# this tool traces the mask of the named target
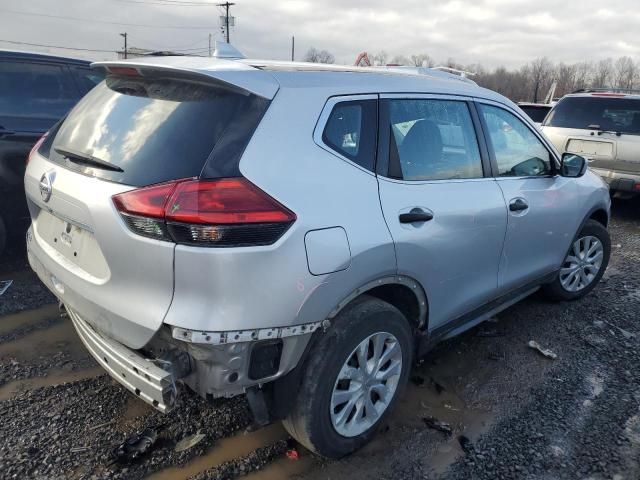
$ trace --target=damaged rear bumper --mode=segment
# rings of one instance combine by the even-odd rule
[[[67,308],[68,313],[84,345],[100,365],[117,381],[137,396],[162,412],[167,412],[175,406],[177,393],[175,381],[172,373],[164,370],[134,351],[113,340],[99,334],[73,310]]]

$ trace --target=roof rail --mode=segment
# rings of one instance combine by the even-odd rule
[[[595,88],[584,88],[573,91],[572,93],[606,93],[627,94],[640,94],[640,89],[613,88],[605,87],[599,87]]]
[[[437,70],[452,74],[463,78],[466,78],[470,76],[475,76],[475,73],[458,69],[452,67],[444,66],[436,66],[434,67],[429,67],[433,70]]]

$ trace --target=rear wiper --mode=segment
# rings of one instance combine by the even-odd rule
[[[86,165],[95,168],[119,172],[124,172],[124,170],[118,166],[93,156],[73,151],[65,147],[54,147],[55,151],[71,162],[82,165]]]
[[[604,133],[613,134],[619,137],[620,136],[622,135],[622,132],[618,131],[606,130],[601,129],[599,125],[590,125],[586,127],[592,130],[596,130],[598,135],[602,135]]]

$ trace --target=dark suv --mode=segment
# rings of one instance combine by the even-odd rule
[[[103,74],[89,69],[89,61],[40,54],[0,50],[0,255],[9,238],[21,238],[29,225],[29,218],[24,193],[23,180],[26,162],[29,152],[39,138],[67,113],[82,96],[103,79]]]

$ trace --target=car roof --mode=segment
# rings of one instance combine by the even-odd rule
[[[61,63],[67,63],[88,66],[92,61],[82,59],[67,57],[51,54],[46,54],[34,52],[10,50],[0,49],[0,59],[25,60],[32,60],[51,61]]]
[[[425,93],[442,94],[484,98],[514,107],[512,102],[497,93],[478,86],[474,83],[453,75],[443,76],[441,72],[433,75],[393,69],[332,65],[314,63],[243,59],[224,59],[212,57],[145,57],[126,60],[95,62],[93,68],[134,67],[189,72],[207,76],[220,81],[232,84],[267,98],[272,98],[279,88],[296,88],[323,89],[332,95],[364,94],[369,93]]]

